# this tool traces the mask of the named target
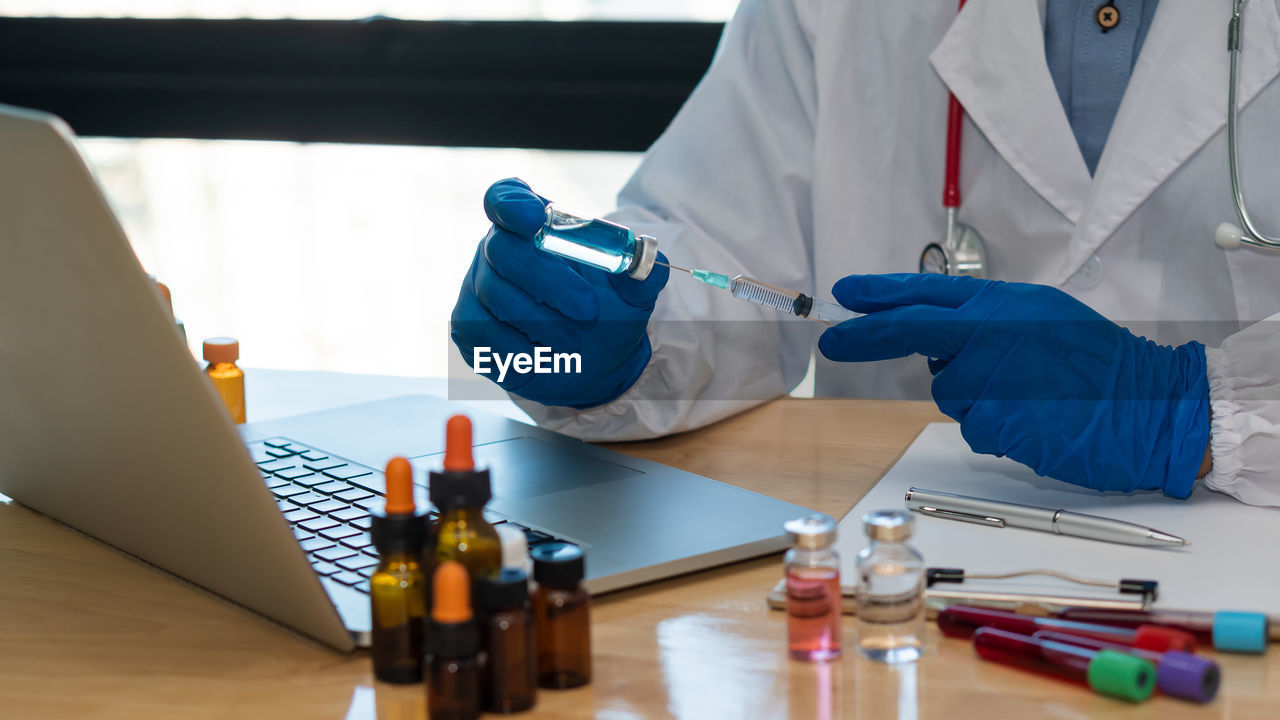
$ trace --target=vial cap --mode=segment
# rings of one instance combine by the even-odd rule
[[[1178,651],[1170,651],[1163,654],[1157,666],[1157,685],[1161,691],[1170,696],[1203,703],[1211,701],[1217,694],[1221,681],[1221,672],[1219,666],[1211,660],[1191,654]]]
[[[472,453],[472,440],[473,434],[471,422],[467,416],[459,414],[449,418],[446,425],[446,450],[442,468],[447,472],[462,471],[469,471],[474,469],[474,461]]]
[[[482,608],[495,611],[508,610],[522,607],[528,598],[528,578],[523,570],[504,568],[495,577],[482,577],[477,584],[477,600]]]
[[[784,528],[788,534],[793,545],[799,547],[809,549],[818,549],[828,547],[835,542],[837,527],[835,522],[829,515],[815,514],[786,522]]]
[[[1268,619],[1266,615],[1254,612],[1220,611],[1214,614],[1212,636],[1215,649],[1222,651],[1252,653],[1265,653],[1269,635]]]
[[[502,567],[525,570],[529,560],[527,538],[524,532],[516,527],[503,523],[495,527],[500,539],[502,550]]]
[[[1196,649],[1195,637],[1188,632],[1175,628],[1144,624],[1136,627],[1133,639],[1133,646],[1139,648],[1161,653],[1173,650],[1194,653]]]
[[[446,450],[442,471],[429,473],[428,491],[430,500],[442,513],[461,508],[476,508],[484,506],[492,497],[490,478],[488,469],[476,470],[472,453],[473,435],[471,421],[464,415],[455,415],[450,418],[446,426]]]
[[[635,238],[635,247],[632,261],[627,270],[629,276],[638,281],[643,281],[647,279],[653,268],[658,254],[657,240],[650,236],[638,234]]]
[[[438,566],[434,574],[433,585],[433,595],[432,618],[436,623],[460,623],[470,620],[472,616],[470,597],[470,580],[465,567],[456,561],[446,561]]]
[[[1146,700],[1153,693],[1157,673],[1153,664],[1148,660],[1124,653],[1108,650],[1100,650],[1089,663],[1087,670],[1087,680],[1090,687],[1100,694],[1136,702]]]
[[[174,313],[171,291],[166,284],[156,281],[155,286],[162,296],[171,315]]]
[[[228,337],[216,337],[203,340],[203,357],[205,361],[212,363],[235,363],[239,358],[240,351],[238,340]]]
[[[881,542],[901,542],[911,537],[914,527],[914,519],[906,510],[877,510],[863,516],[863,528],[867,537],[874,541]]]
[[[406,458],[397,456],[393,458],[387,463],[385,471],[385,480],[386,494],[385,511],[387,515],[408,514],[413,514],[415,510],[412,477],[412,466]]]
[[[534,578],[538,584],[550,587],[571,587],[581,582],[585,574],[585,563],[583,551],[576,545],[559,541],[545,543],[535,546],[530,552],[534,567]]]

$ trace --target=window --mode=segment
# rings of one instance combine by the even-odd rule
[[[240,339],[244,366],[444,377],[452,348],[446,326],[464,273],[488,225],[481,203],[484,190],[495,180],[515,175],[529,181],[538,191],[586,214],[612,210],[616,193],[638,163],[639,154],[226,141],[86,139],[81,144],[146,269],[171,287],[177,314],[185,323],[195,353],[203,336],[230,335]]]
[[[355,19],[379,15],[410,20],[665,20],[725,21],[736,7],[737,0],[0,0],[0,16],[126,17],[153,18]]]
[[[720,25],[738,0],[0,0],[0,23],[7,17],[18,69],[7,74],[9,102],[53,108],[86,133],[178,137],[243,137],[639,149],[655,137],[709,63]],[[245,366],[444,376],[453,351],[446,328],[461,279],[488,224],[481,206],[482,193],[494,180],[517,175],[574,211],[599,215],[613,208],[615,195],[639,162],[639,153],[359,145],[236,140],[88,138],[81,144],[146,269],[168,284],[195,351],[202,337],[229,335],[240,338]],[[175,45],[164,24],[132,23],[122,36],[82,20],[35,20],[22,18],[80,18],[353,20],[378,15],[407,20],[660,20],[662,28],[613,23],[590,25],[508,23],[527,45],[504,40],[508,35],[465,36],[427,23],[396,23],[402,41],[431,53],[413,55],[392,84],[368,82],[385,78],[382,37],[370,23],[344,23],[342,74],[334,72],[333,46],[304,30],[262,37],[225,22],[198,27],[201,43]],[[514,86],[541,98],[528,82],[549,76],[562,87],[583,88],[597,115],[588,117],[576,97],[562,104],[570,115],[544,121],[560,138],[518,133],[474,97],[473,87],[505,104],[507,96],[487,88]],[[546,52],[547,68],[583,68],[602,77],[562,77],[529,61],[524,47],[553,32],[558,53]],[[479,64],[471,52],[481,41],[508,47],[508,53]],[[77,52],[69,62],[57,49],[65,27],[76,26]],[[632,48],[650,48],[652,32],[662,32],[667,51],[659,63]],[[611,54],[618,66],[577,62],[582,52]],[[292,74],[273,85],[253,84],[282,65]],[[50,85],[41,73],[52,66],[62,76]],[[121,54],[132,33],[147,39]],[[615,43],[613,34],[630,35],[629,44]],[[41,35],[23,37],[29,26],[39,26]],[[210,27],[231,37],[200,35]],[[458,67],[477,73],[459,80]],[[634,97],[649,98],[638,113]],[[622,114],[628,122],[600,122]]]

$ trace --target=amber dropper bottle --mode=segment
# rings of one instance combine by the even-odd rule
[[[244,373],[236,364],[240,350],[238,341],[228,337],[207,338],[203,343],[203,357],[209,363],[205,371],[236,424],[246,423],[246,413]]]
[[[538,650],[538,673],[540,687],[558,689],[577,687],[589,683],[591,676],[589,597],[581,583],[585,572],[584,556],[579,546],[562,542],[547,542],[534,547],[531,551],[537,588],[534,593],[533,607],[535,616]]]
[[[446,450],[442,471],[430,472],[429,487],[430,500],[440,514],[436,539],[436,562],[455,561],[461,563],[472,578],[495,576],[501,566],[501,544],[496,530],[483,516],[483,508],[492,496],[489,471],[485,469],[476,470],[472,452],[472,424],[465,415],[455,415],[448,420],[446,431]]]
[[[370,594],[372,618],[372,656],[375,676],[381,681],[393,683],[415,683],[421,681],[426,617],[426,579],[420,561],[426,530],[426,516],[416,511],[413,494],[412,468],[407,458],[395,457],[387,464],[385,473],[386,495],[385,512],[371,515],[370,537],[378,551],[380,562],[370,580]]]
[[[538,683],[535,627],[529,599],[528,580],[523,570],[504,567],[495,578],[481,578],[477,584],[477,605],[482,608],[481,628],[485,652],[484,685],[484,706],[487,711],[505,714],[531,709],[535,702]]]
[[[481,699],[480,668],[478,659],[479,637],[470,602],[470,579],[464,567],[456,561],[445,561],[436,569],[433,581],[434,597],[428,635],[429,651],[426,674],[428,717],[432,720],[470,720],[479,716]]]

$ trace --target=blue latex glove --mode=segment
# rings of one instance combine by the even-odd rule
[[[486,375],[508,391],[545,405],[585,408],[607,403],[625,392],[639,377],[653,353],[645,330],[659,293],[669,278],[669,268],[657,264],[644,282],[571,262],[536,248],[532,239],[544,222],[546,202],[519,179],[506,179],[491,185],[484,198],[485,212],[494,225],[482,241],[465,278],[452,315],[451,337],[470,366],[475,347],[490,347],[493,354],[532,353],[540,345],[556,353],[578,353],[581,357],[581,374],[521,374],[509,369],[501,382],[494,362],[488,362]]]
[[[1209,439],[1209,405],[1204,346],[1194,341],[1173,349],[1136,336],[1061,291],[1045,286],[933,275],[902,274],[847,276],[834,285],[833,295],[845,307],[869,314],[824,331],[818,347],[827,358],[839,361],[872,361],[920,354],[930,358],[933,397],[942,412],[961,423],[962,435],[975,452],[1014,458],[1042,475],[1102,491],[1160,490],[1179,499],[1190,495]]]

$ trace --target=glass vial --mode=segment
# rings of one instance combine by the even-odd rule
[[[495,577],[478,580],[478,603],[482,610],[482,645],[486,654],[483,682],[484,708],[490,712],[507,714],[531,709],[535,703],[538,679],[537,674],[536,636],[528,589],[528,579],[523,570],[505,568]]]
[[[912,662],[919,658],[925,629],[924,600],[924,560],[920,553],[905,543],[913,532],[914,518],[905,510],[879,510],[863,516],[863,527],[871,543],[859,553],[856,560],[858,575],[857,608],[858,646],[861,653],[872,660],[889,663]]]
[[[239,344],[237,339],[226,337],[204,339],[203,346],[203,356],[208,365],[205,370],[235,423],[242,424],[246,422],[246,413],[244,373],[235,363],[239,358]]]
[[[420,560],[427,527],[426,516],[416,510],[413,496],[412,467],[407,459],[397,456],[386,465],[386,500],[384,512],[371,514],[370,535],[379,555],[379,563],[370,579],[370,594],[372,629],[371,653],[375,677],[382,681],[393,683],[416,683],[422,681],[427,583]]]
[[[600,219],[583,218],[564,211],[553,203],[546,206],[546,220],[533,239],[537,247],[570,260],[588,265],[614,274],[626,272],[630,277],[641,281],[647,278],[657,257],[657,244],[655,239],[649,236],[635,234],[628,228]]]
[[[841,624],[842,602],[838,554],[831,548],[836,539],[836,523],[827,515],[812,515],[787,522],[784,527],[791,539],[792,547],[785,555],[789,653],[792,659],[810,662],[823,662],[841,657]]]
[[[481,680],[479,654],[479,634],[471,608],[470,579],[462,565],[452,560],[440,564],[434,575],[432,612],[428,635],[429,651],[425,676],[427,693],[428,717],[432,720],[471,720],[480,716]]]
[[[446,431],[446,449],[442,470],[430,472],[429,497],[439,514],[436,536],[435,560],[439,563],[454,561],[461,563],[473,579],[495,576],[501,567],[501,544],[496,530],[483,516],[483,508],[492,497],[489,470],[475,468],[472,452],[472,424],[465,415],[455,415],[448,420]]]
[[[576,687],[590,683],[591,669],[589,597],[581,583],[585,569],[583,552],[577,545],[561,542],[549,542],[535,546],[531,551],[537,588],[534,594],[534,604],[538,650],[538,682],[541,687],[559,689]]]

